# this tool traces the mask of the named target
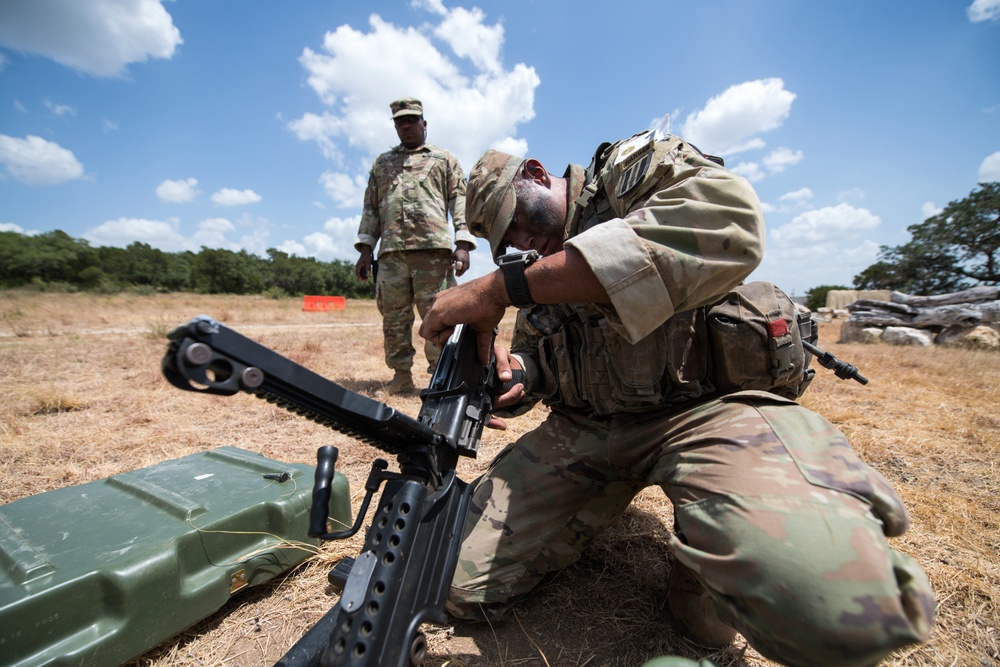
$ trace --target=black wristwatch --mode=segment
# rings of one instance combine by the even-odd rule
[[[541,257],[534,249],[523,252],[514,252],[501,256],[496,260],[503,274],[509,299],[516,308],[529,308],[535,305],[525,277],[525,269]]]

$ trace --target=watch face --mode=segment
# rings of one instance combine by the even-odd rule
[[[520,251],[510,252],[497,258],[497,262],[501,265],[505,264],[522,263],[529,265],[541,257],[536,250],[528,250],[526,251]]]

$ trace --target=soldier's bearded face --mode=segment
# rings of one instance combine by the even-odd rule
[[[534,249],[544,257],[562,250],[564,237],[566,206],[560,197],[556,197],[550,189],[528,181],[515,183],[516,203],[514,217],[505,237],[507,243],[520,250]]]

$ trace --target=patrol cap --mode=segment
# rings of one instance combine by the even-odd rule
[[[423,114],[422,104],[420,100],[413,98],[401,98],[391,103],[390,107],[393,119],[403,116],[413,115],[422,116]]]
[[[515,209],[516,199],[513,182],[524,159],[492,149],[483,154],[472,168],[467,186],[466,201],[466,221],[471,232],[475,235],[489,240],[494,262],[505,248],[503,239],[512,221]]]

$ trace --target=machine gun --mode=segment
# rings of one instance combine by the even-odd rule
[[[457,561],[472,488],[455,474],[459,456],[476,457],[483,428],[491,418],[495,399],[523,380],[523,371],[504,384],[496,376],[495,361],[484,367],[478,359],[475,330],[459,324],[445,345],[428,389],[421,392],[422,406],[416,420],[385,404],[346,389],[203,315],[168,333],[170,344],[161,366],[167,380],[180,389],[228,396],[245,391],[396,456],[400,472],[389,471],[386,460],[375,459],[365,487],[367,492],[352,528],[330,533],[327,522],[337,449],[329,445],[319,448],[308,535],[325,540],[348,538],[359,531],[374,494],[385,483],[359,558],[343,560],[330,574],[330,582],[344,586],[339,602],[284,655],[277,666],[349,666],[410,667],[421,664],[426,654],[426,638],[420,630],[421,623],[446,624],[445,603]]]

